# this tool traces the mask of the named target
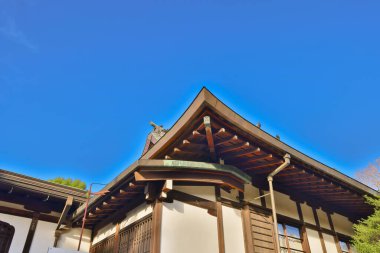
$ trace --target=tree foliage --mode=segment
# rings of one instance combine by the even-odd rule
[[[47,181],[55,183],[72,187],[77,188],[84,190],[86,189],[86,183],[78,179],[72,180],[74,179],[68,178],[59,177],[52,179],[51,179]]]
[[[354,234],[352,242],[357,252],[362,253],[380,253],[380,197],[371,198],[366,196],[367,202],[373,206],[374,206],[374,213],[367,218],[366,219],[362,219],[359,223],[354,225]]]

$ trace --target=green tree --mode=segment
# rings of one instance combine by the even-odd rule
[[[52,179],[51,179],[47,181],[55,183],[72,187],[77,188],[84,190],[86,189],[86,183],[78,179],[72,180],[74,179],[68,178],[59,177]]]
[[[372,197],[366,197],[368,203],[374,207],[374,213],[365,219],[362,219],[359,223],[354,225],[354,234],[352,242],[356,249],[360,253],[380,253],[380,197],[370,198]]]

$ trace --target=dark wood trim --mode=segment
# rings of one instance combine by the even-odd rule
[[[29,253],[31,245],[33,240],[37,225],[40,213],[34,213],[33,216],[29,229],[25,243],[23,249],[22,253]]]
[[[60,217],[58,221],[58,223],[56,229],[57,231],[60,227],[62,223],[63,224],[66,220],[67,215],[73,203],[73,198],[72,196],[68,196],[64,207]]]
[[[260,200],[261,202],[261,206],[267,208],[265,197],[261,197]],[[259,195],[262,196],[265,194],[263,190],[259,188]]]
[[[302,246],[305,253],[310,253],[311,251],[310,246],[307,235],[306,228],[304,220],[303,212],[302,211],[302,207],[300,202],[296,202],[296,205],[299,218],[302,223],[303,223],[300,230],[301,230],[302,238]]]
[[[298,216],[301,222],[303,223],[301,227],[302,241],[302,247],[305,253],[310,253],[310,247],[309,240],[307,237],[305,222],[303,216],[301,204],[300,202],[296,202],[297,208]]]
[[[319,236],[322,247],[323,253],[327,253],[326,247],[323,236],[319,220],[316,208],[312,207],[312,209],[314,217],[316,224],[317,228],[318,226],[318,231],[317,229]]]
[[[150,252],[153,253],[160,253],[161,239],[161,232],[162,218],[162,214],[163,204],[161,200],[157,199],[154,204],[153,208],[152,221],[152,230],[151,247]]]
[[[115,227],[114,243],[114,253],[118,253],[119,249],[119,238],[120,240],[119,236],[120,228],[120,223],[117,223]]]
[[[245,253],[254,253],[253,243],[252,232],[251,222],[250,213],[250,208],[248,204],[245,204],[243,207],[241,216],[242,214],[243,231],[245,247]]]
[[[215,190],[216,202],[216,211],[217,221],[218,239],[219,253],[224,253],[225,251],[224,231],[223,220],[222,204],[221,199],[221,190],[219,186],[215,186]]]
[[[330,227],[334,234],[333,236],[334,238],[335,243],[337,250],[338,253],[342,253],[342,251],[339,243],[339,239],[335,231],[334,225],[332,219],[331,215],[330,213],[326,213],[327,215],[328,220]]]
[[[2,213],[17,216],[28,218],[33,218],[34,212],[12,208],[8,207],[0,206],[0,213]],[[39,220],[40,220],[53,223],[57,223],[59,218],[59,217],[49,215],[40,213]]]

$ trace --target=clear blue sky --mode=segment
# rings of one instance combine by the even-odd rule
[[[140,156],[152,120],[169,128],[181,114],[204,85],[236,111],[254,123],[260,120],[264,129],[273,135],[280,134],[283,140],[296,148],[349,175],[380,156],[380,0],[343,0],[299,1],[254,0],[186,1],[80,1],[0,0],[0,167],[44,179],[60,176],[69,176],[82,179],[88,183],[95,181],[107,182]]]

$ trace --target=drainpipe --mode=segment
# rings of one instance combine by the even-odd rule
[[[267,179],[269,184],[270,197],[271,199],[272,212],[274,227],[275,239],[277,251],[279,253],[280,251],[279,239],[278,228],[277,218],[275,202],[273,188],[273,177],[287,167],[290,163],[290,158],[291,158],[289,154],[286,154],[284,157],[284,163],[282,164],[268,175]]]

